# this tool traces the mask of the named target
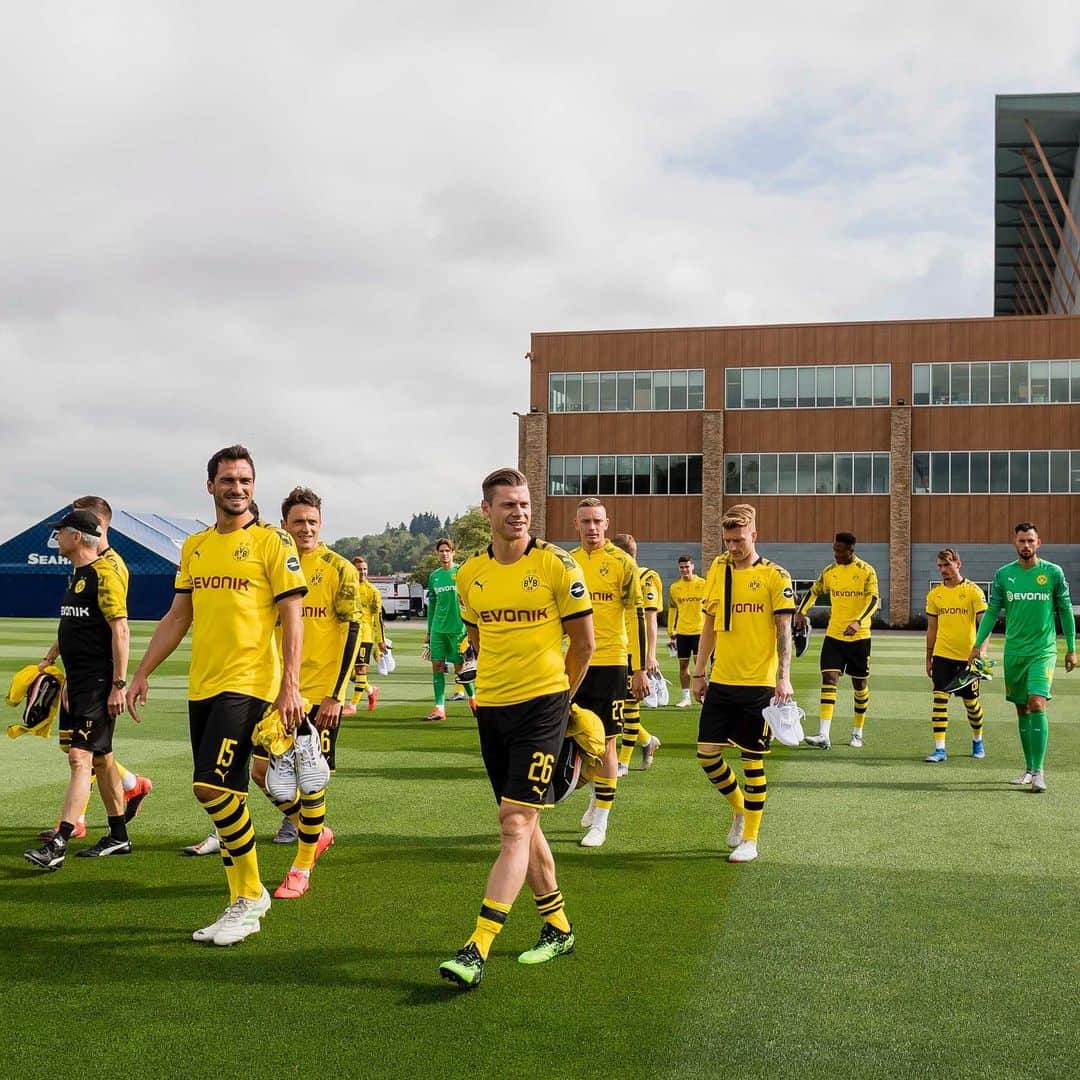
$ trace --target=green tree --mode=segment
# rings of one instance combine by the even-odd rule
[[[458,558],[462,559],[485,550],[491,541],[491,526],[479,506],[471,506],[461,515],[454,520],[450,527],[450,534],[455,544]]]

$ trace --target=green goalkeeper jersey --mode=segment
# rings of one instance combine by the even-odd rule
[[[981,621],[975,642],[976,649],[988,638],[1001,611],[1006,613],[1005,650],[1015,656],[1040,656],[1056,652],[1055,609],[1060,618],[1069,652],[1075,650],[1075,626],[1068,583],[1060,566],[1038,558],[1033,567],[1025,569],[1017,560],[1000,568],[994,576],[986,614]]]
[[[456,582],[458,567],[453,565],[448,569],[438,568],[431,572],[428,581],[427,617],[429,634],[434,633],[446,634],[459,640],[465,636],[465,628],[461,617]]]

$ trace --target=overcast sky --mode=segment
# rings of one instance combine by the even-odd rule
[[[0,539],[19,531],[79,493],[101,493],[120,508],[209,517],[204,462],[217,447],[240,440],[253,450],[265,516],[295,482],[322,493],[326,538],[376,531],[421,509],[449,515],[478,500],[478,479],[493,466],[516,462],[516,409],[527,410],[530,331],[992,314],[994,93],[1080,91],[1080,34],[1072,5],[996,3],[724,4],[557,3],[111,2],[7,5],[0,48],[4,151],[0,180],[0,353],[6,402],[0,427]]]

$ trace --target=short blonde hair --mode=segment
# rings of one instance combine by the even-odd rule
[[[637,553],[637,544],[635,539],[632,534],[626,533],[618,533],[612,539],[612,543],[636,559]]]
[[[735,504],[727,509],[724,513],[721,522],[721,529],[734,529],[747,527],[753,530],[756,526],[756,511],[753,505],[747,504]]]

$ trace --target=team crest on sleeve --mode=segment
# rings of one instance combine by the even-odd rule
[[[293,572],[298,572],[300,569],[300,562],[296,555],[289,555],[285,561],[286,568]]]
[[[584,583],[579,580],[574,582],[570,585],[569,592],[574,599],[582,599],[586,594],[586,589]]]
[[[522,587],[524,591],[529,592],[535,591],[539,587],[540,581],[535,575],[530,573],[522,580]]]

